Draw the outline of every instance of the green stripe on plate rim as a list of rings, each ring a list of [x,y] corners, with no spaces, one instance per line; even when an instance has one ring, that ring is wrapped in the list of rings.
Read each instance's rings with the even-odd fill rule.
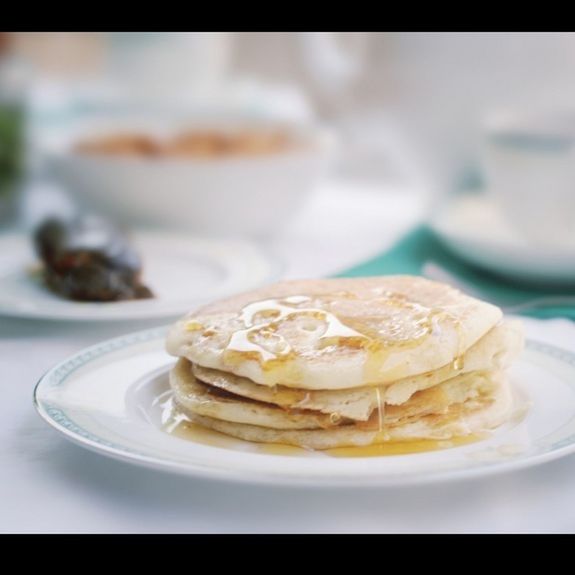
[[[149,458],[149,454],[129,448],[123,445],[110,442],[94,434],[78,425],[61,409],[49,404],[39,402],[37,396],[39,386],[45,384],[53,387],[63,384],[69,375],[92,360],[107,354],[129,346],[165,337],[169,325],[156,328],[135,332],[99,343],[87,348],[52,368],[40,379],[34,390],[34,402],[41,415],[45,415],[59,427],[95,443],[119,451]],[[526,348],[546,355],[575,367],[575,353],[560,348],[552,345],[532,340],[526,340]],[[552,444],[546,451],[554,451],[575,444],[575,433],[569,436]],[[575,390],[575,382],[569,382],[570,386]],[[575,417],[566,424],[572,423]],[[544,437],[538,441],[544,441]]]

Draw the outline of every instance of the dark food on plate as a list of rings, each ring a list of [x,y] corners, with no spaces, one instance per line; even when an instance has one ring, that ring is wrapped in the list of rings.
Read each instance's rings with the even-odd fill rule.
[[[43,277],[46,284],[52,291],[69,299],[81,301],[112,301],[151,298],[153,294],[140,280],[142,266],[140,257],[128,241],[125,235],[108,222],[92,216],[75,218],[70,220],[50,219],[42,223],[35,232],[34,241],[36,251],[43,263]]]
[[[163,141],[145,134],[129,133],[110,135],[79,141],[74,147],[74,151],[87,154],[124,155],[140,157],[209,157],[268,154],[282,151],[290,146],[290,139],[287,134],[281,131],[263,130],[254,129],[231,132],[220,131],[212,129],[200,129],[181,133],[170,139]]]

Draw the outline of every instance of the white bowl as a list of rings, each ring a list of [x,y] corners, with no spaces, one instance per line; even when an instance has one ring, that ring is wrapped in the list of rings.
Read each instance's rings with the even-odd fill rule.
[[[186,229],[192,232],[231,235],[266,235],[280,228],[295,214],[305,198],[324,174],[331,158],[334,144],[333,136],[322,128],[280,125],[282,129],[295,138],[296,146],[281,152],[249,156],[202,158],[146,158],[75,153],[69,145],[48,154],[48,164],[56,178],[80,204],[112,216],[122,223],[152,225]]]

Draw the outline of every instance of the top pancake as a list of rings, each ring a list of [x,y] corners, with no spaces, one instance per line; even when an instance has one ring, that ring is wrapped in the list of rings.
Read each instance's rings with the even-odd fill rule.
[[[378,277],[285,281],[212,303],[178,321],[168,333],[167,349],[172,355],[185,357],[196,364],[246,377],[257,383],[272,386],[277,384],[304,389],[338,389],[385,383],[431,371],[457,360],[502,318],[499,308],[466,295],[446,285],[415,276],[384,276]]]

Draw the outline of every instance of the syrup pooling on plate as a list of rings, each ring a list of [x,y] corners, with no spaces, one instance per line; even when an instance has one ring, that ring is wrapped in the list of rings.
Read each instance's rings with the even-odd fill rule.
[[[160,409],[160,422],[162,430],[171,435],[202,444],[218,447],[224,447],[233,448],[234,440],[225,435],[209,429],[195,423],[192,420],[175,402],[171,391],[167,391],[158,396],[154,401]]]
[[[416,440],[397,442],[380,442],[374,441],[371,445],[352,447],[342,447],[327,449],[325,453],[333,457],[377,457],[421,453],[446,449],[462,446],[479,441],[485,436],[474,434],[444,440]]]

